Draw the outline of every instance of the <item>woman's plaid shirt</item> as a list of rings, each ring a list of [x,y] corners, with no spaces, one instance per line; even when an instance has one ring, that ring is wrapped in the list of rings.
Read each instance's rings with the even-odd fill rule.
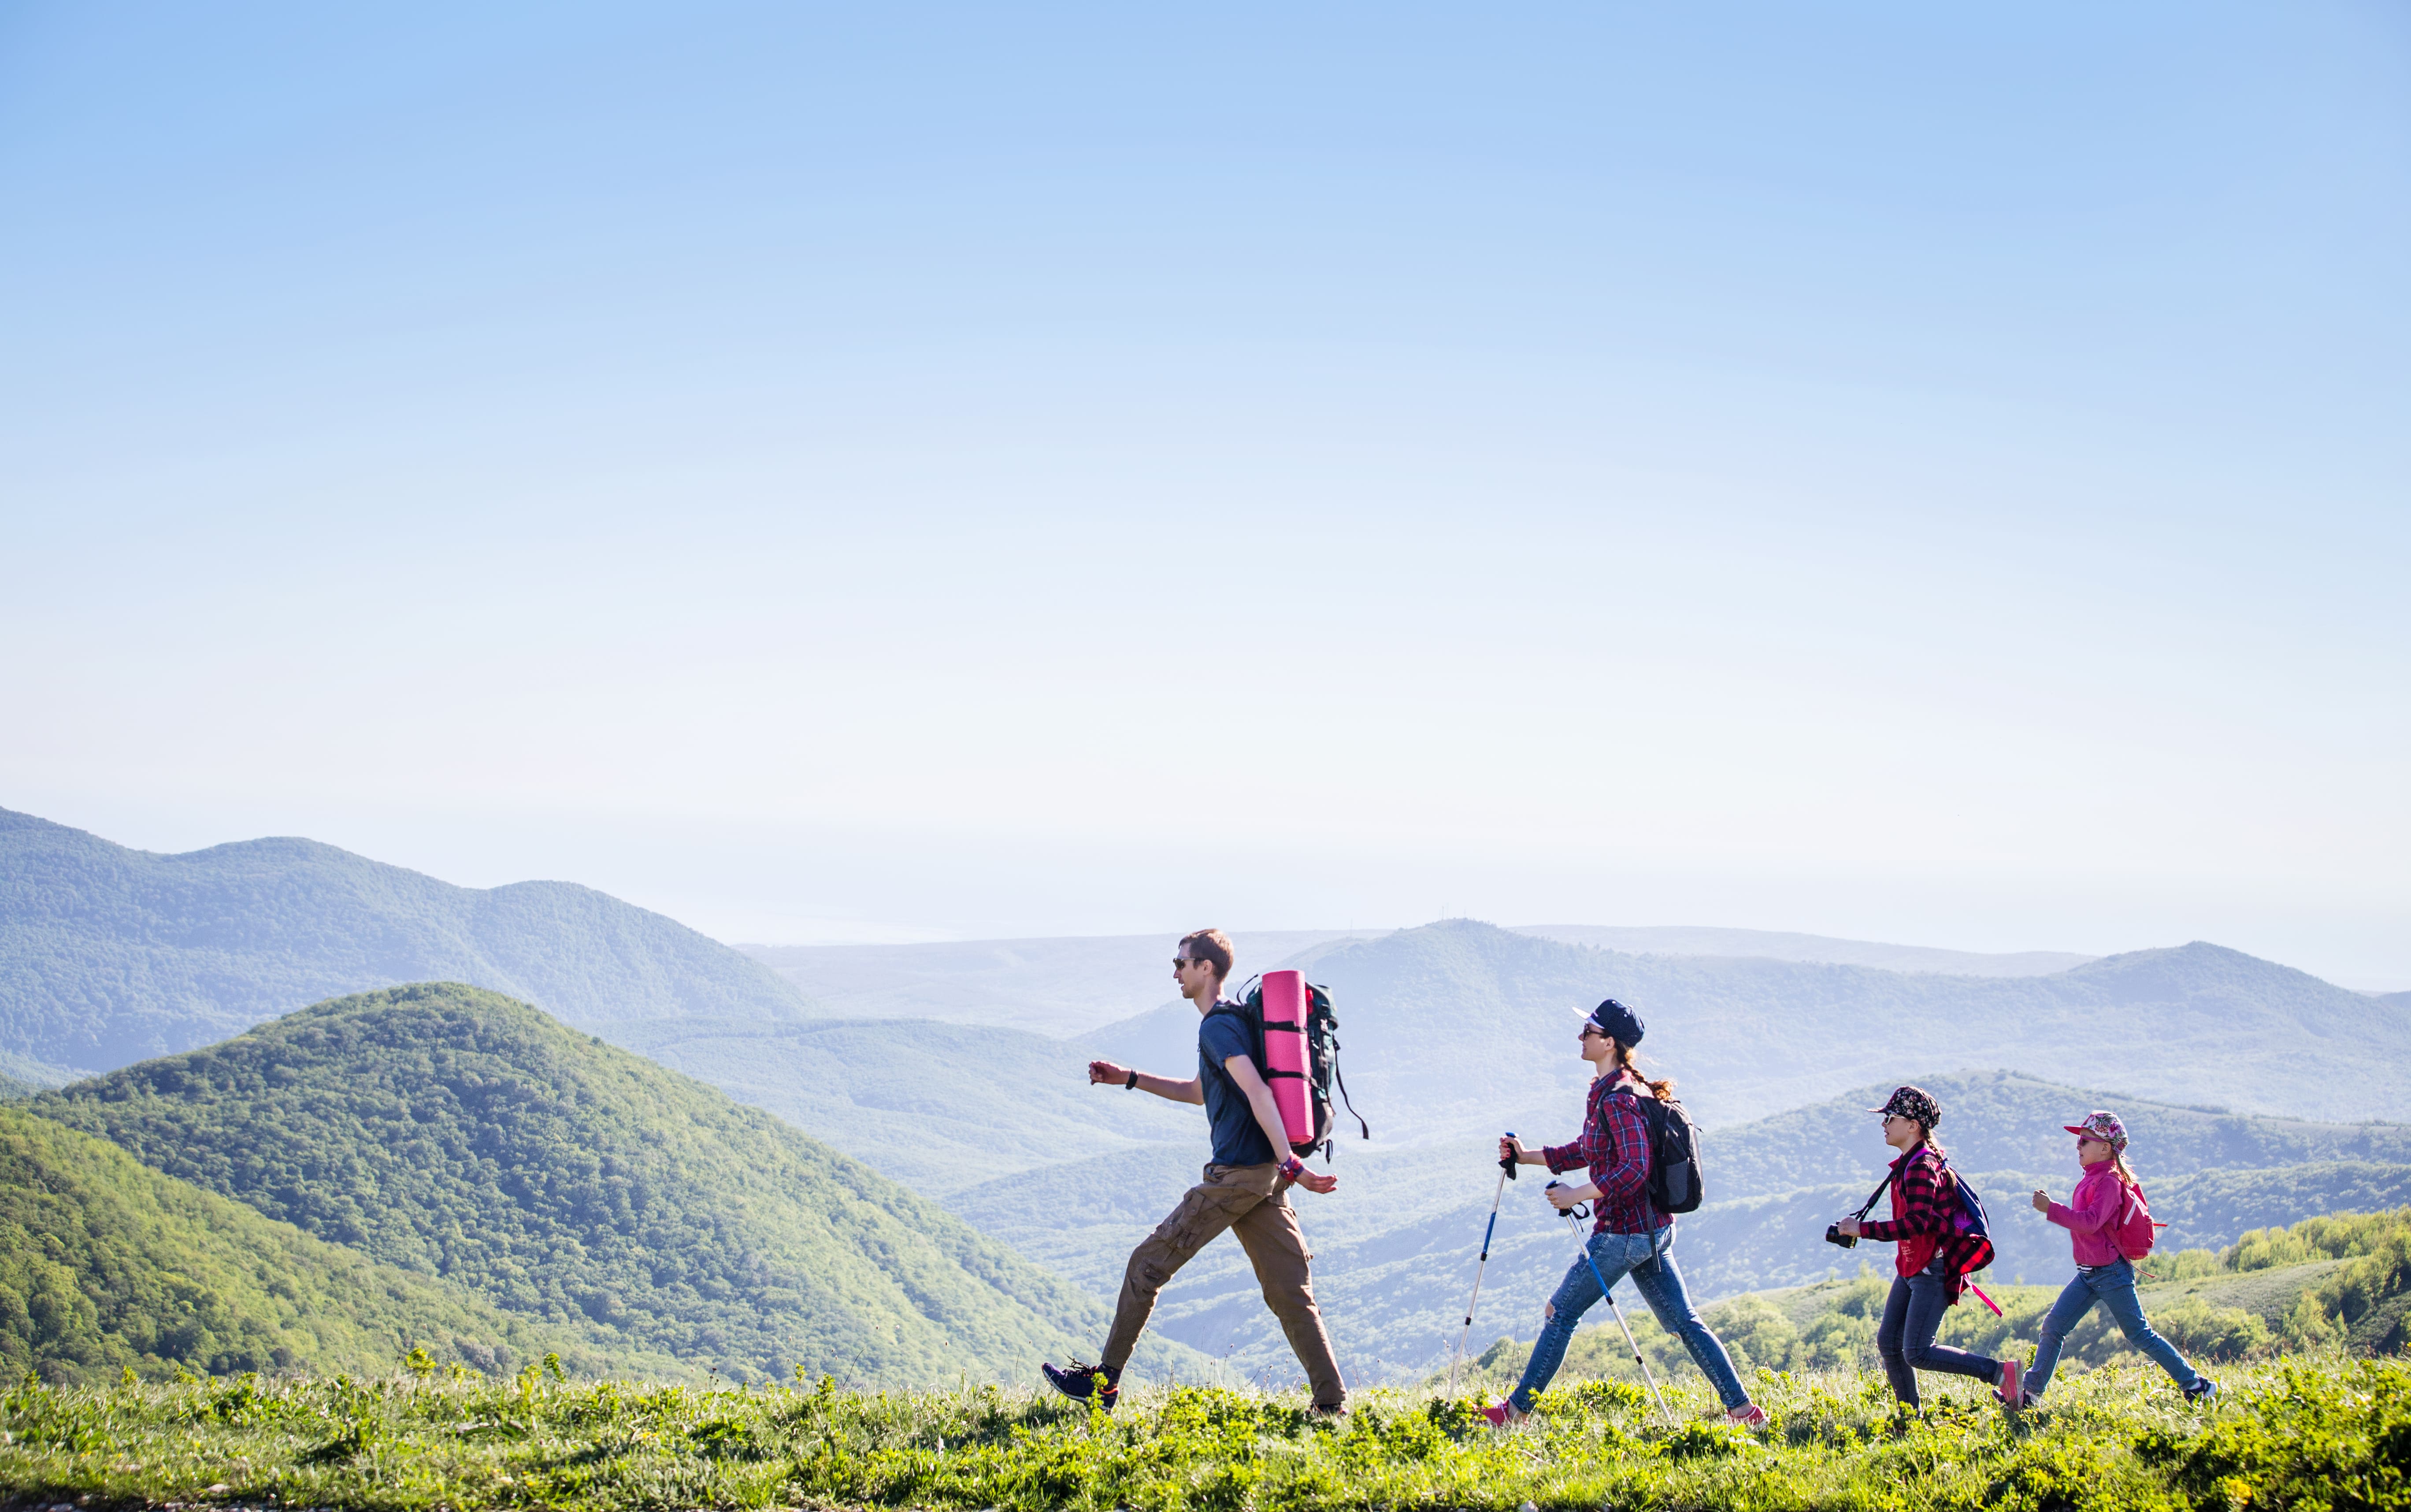
[[[1577,1141],[1541,1151],[1553,1174],[1585,1166],[1591,1182],[1603,1194],[1593,1205],[1596,1217],[1593,1232],[1647,1233],[1673,1221],[1670,1215],[1655,1210],[1648,1198],[1650,1141],[1647,1125],[1635,1095],[1647,1095],[1645,1087],[1621,1078],[1595,1078],[1587,1097],[1585,1127]]]

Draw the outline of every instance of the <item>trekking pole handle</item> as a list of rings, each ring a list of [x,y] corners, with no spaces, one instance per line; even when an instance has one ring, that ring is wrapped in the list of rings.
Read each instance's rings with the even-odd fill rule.
[[[1517,1179],[1517,1161],[1512,1153],[1500,1159],[1499,1164],[1506,1178],[1511,1181]],[[1505,1131],[1502,1138],[1512,1142],[1516,1137],[1512,1131]]]

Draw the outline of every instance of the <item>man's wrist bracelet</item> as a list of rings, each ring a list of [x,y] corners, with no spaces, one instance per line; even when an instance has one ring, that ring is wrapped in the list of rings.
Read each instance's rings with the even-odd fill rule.
[[[1279,1168],[1281,1174],[1293,1180],[1305,1173],[1306,1168],[1301,1158],[1293,1153],[1283,1160]]]
[[[1134,1069],[1129,1071],[1125,1084],[1126,1090],[1137,1088],[1139,1073]]]

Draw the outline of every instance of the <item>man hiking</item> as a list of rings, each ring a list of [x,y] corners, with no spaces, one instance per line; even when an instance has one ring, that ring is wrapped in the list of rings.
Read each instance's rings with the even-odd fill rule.
[[[1043,1365],[1045,1379],[1063,1394],[1110,1409],[1117,1403],[1120,1377],[1162,1289],[1185,1263],[1225,1228],[1235,1232],[1312,1388],[1312,1411],[1336,1416],[1344,1410],[1345,1388],[1313,1294],[1305,1239],[1285,1194],[1293,1183],[1321,1194],[1336,1189],[1337,1177],[1310,1172],[1289,1147],[1276,1102],[1254,1060],[1255,1041],[1242,1007],[1220,996],[1235,959],[1230,942],[1220,930],[1205,929],[1183,938],[1173,962],[1177,988],[1200,1011],[1198,1074],[1178,1081],[1097,1059],[1088,1066],[1091,1084],[1111,1084],[1206,1108],[1213,1148],[1202,1180],[1131,1256],[1108,1338],[1098,1364]]]

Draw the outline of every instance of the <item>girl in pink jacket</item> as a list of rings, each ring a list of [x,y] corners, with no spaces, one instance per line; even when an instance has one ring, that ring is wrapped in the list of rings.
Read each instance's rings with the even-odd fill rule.
[[[2077,1155],[2083,1172],[2067,1204],[2055,1203],[2043,1189],[2033,1192],[2032,1205],[2054,1223],[2070,1229],[2078,1272],[2045,1317],[2035,1363],[2025,1374],[2020,1404],[2032,1405],[2046,1390],[2068,1335],[2098,1301],[2108,1309],[2131,1345],[2161,1366],[2193,1403],[2207,1401],[2217,1391],[2216,1383],[2196,1372],[2176,1348],[2149,1326],[2140,1306],[2132,1261],[2117,1247],[2115,1232],[2142,1201],[2141,1189],[2123,1158],[2128,1139],[2120,1120],[2111,1112],[2097,1111],[2077,1126],[2064,1126],[2078,1138]]]

